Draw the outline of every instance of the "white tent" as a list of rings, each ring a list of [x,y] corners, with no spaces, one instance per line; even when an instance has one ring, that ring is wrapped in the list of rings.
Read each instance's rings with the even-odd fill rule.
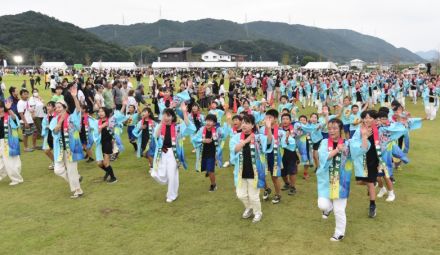
[[[43,62],[41,66],[42,69],[45,70],[66,70],[68,68],[65,62]]]
[[[302,67],[303,69],[316,70],[337,70],[337,66],[332,62],[309,62],[303,67]]]
[[[136,64],[133,62],[93,62],[91,66],[91,68],[99,69],[103,70],[104,69],[118,69],[129,70],[133,70],[137,68]]]
[[[182,69],[197,68],[278,68],[278,62],[153,62],[152,68],[156,69],[165,68],[178,68]]]

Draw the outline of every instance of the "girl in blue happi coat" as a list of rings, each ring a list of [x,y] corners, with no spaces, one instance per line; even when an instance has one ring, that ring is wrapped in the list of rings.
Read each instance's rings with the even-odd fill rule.
[[[176,200],[178,196],[179,180],[179,175],[178,170],[180,163],[187,170],[187,166],[184,155],[183,138],[194,134],[195,130],[195,126],[189,121],[186,104],[182,103],[180,107],[183,117],[183,121],[179,124],[177,124],[177,117],[175,111],[168,108],[163,111],[161,123],[155,127],[154,136],[156,140],[156,146],[155,153],[151,175],[157,182],[164,185],[168,184],[168,191],[166,197],[166,202],[170,203]]]
[[[51,120],[54,118],[55,114],[55,102],[51,101],[49,101],[46,105],[47,113],[45,117],[43,118],[42,123],[42,128],[41,135],[43,138],[43,143],[42,148],[47,156],[51,161],[51,163],[48,168],[53,171],[54,167],[53,145],[54,144],[52,132],[49,127]]]
[[[91,157],[93,156],[92,151],[92,147],[94,143],[93,134],[92,129],[91,129],[89,124],[92,117],[88,114],[86,105],[82,105],[81,108],[81,124],[80,137],[83,148],[83,149],[86,153],[87,163],[93,162],[95,160]]]
[[[302,127],[307,125],[307,118],[305,115],[301,115],[298,122],[294,124],[295,135],[295,139],[297,148],[300,158],[301,165],[305,166],[304,167],[304,170],[303,179],[308,180],[310,176],[309,176],[308,172],[309,166],[313,166],[314,165],[312,148],[312,143],[310,139],[310,137],[306,131],[304,131]]]
[[[223,127],[217,127],[217,120],[216,116],[212,114],[208,114],[205,119],[205,126],[199,129],[195,136],[192,137],[192,142],[195,148],[196,152],[196,165],[195,167],[196,171],[206,172],[206,177],[209,177],[211,182],[209,191],[212,192],[217,189],[215,174],[215,166],[222,167],[222,153],[224,142],[226,138],[226,131],[224,131]]]
[[[349,141],[343,138],[343,124],[341,120],[337,119],[333,119],[328,122],[329,137],[322,140],[319,149],[319,167],[316,173],[317,178],[318,198],[318,206],[322,213],[322,218],[327,219],[331,212],[334,212],[336,225],[334,233],[329,241],[339,241],[343,239],[345,235],[346,223],[346,215],[345,210],[350,191],[350,186],[351,174],[353,170],[353,163],[352,158],[354,154],[362,158],[362,149],[360,146],[353,149],[349,146]]]
[[[95,152],[96,160],[100,168],[104,170],[105,174],[102,180],[111,183],[116,183],[117,179],[114,174],[112,166],[110,165],[111,157],[113,153],[115,145],[115,130],[117,126],[122,124],[124,120],[122,117],[118,118],[114,117],[117,113],[115,111],[115,115],[111,116],[111,110],[101,107],[98,111],[98,119],[94,120],[90,119],[89,124],[92,130],[95,144]]]
[[[74,100],[76,108],[73,113],[69,114],[67,111],[67,105],[64,100],[59,100],[55,106],[57,115],[51,120],[49,128],[52,131],[54,143],[54,173],[69,182],[70,190],[73,194],[70,198],[78,198],[83,195],[83,191],[80,186],[80,176],[77,167],[77,162],[84,158],[82,146],[79,133],[81,125],[81,109],[80,104],[77,98],[77,88],[72,85],[70,92]]]
[[[133,144],[136,148],[136,154],[138,158],[144,156],[149,160],[150,173],[153,169],[153,159],[155,151],[155,140],[153,136],[153,133],[157,124],[156,123],[153,113],[151,109],[147,107],[144,107],[141,113],[141,119],[137,122],[135,127],[132,132],[133,135],[136,139]],[[143,152],[147,149],[146,153]]]
[[[237,197],[241,200],[245,207],[242,218],[246,219],[252,217],[254,214],[253,222],[256,223],[262,220],[261,204],[259,195],[260,189],[265,187],[265,168],[264,161],[265,153],[267,153],[267,136],[258,133],[254,117],[251,115],[243,115],[242,132],[237,134],[232,137],[229,144],[230,150],[230,161],[234,163],[234,181],[236,188]],[[270,122],[267,120],[266,124],[270,129]]]
[[[8,100],[6,102],[0,101],[0,122],[2,126],[0,127],[3,131],[0,135],[0,180],[8,176],[11,181],[9,184],[10,186],[14,186],[24,182],[21,173],[20,146],[19,140],[18,131],[20,124],[18,117],[11,109],[12,101]]]
[[[140,118],[140,114],[136,111],[136,109],[134,105],[129,105],[124,119],[126,120],[124,122],[127,126],[127,134],[130,142],[135,150],[136,151],[138,151],[138,147],[136,143],[137,138],[133,133],[133,131],[138,123]],[[125,110],[126,104],[124,104],[121,110],[121,112],[125,112]]]

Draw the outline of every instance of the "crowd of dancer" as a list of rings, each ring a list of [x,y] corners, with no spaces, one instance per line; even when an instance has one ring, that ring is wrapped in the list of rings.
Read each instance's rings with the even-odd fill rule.
[[[125,149],[122,140],[125,132],[138,158],[146,158],[147,169],[154,180],[168,187],[166,202],[171,203],[179,197],[179,167],[204,172],[209,179],[209,193],[217,190],[216,169],[232,167],[237,196],[245,208],[241,218],[251,218],[254,223],[261,221],[263,214],[260,199],[262,189],[262,199],[277,204],[282,201],[283,192],[291,197],[297,193],[297,177],[302,169],[302,179],[307,180],[314,174],[317,180],[317,203],[325,220],[333,211],[336,222],[335,232],[329,240],[338,242],[344,238],[346,226],[346,207],[352,179],[359,185],[365,185],[369,196],[368,216],[374,218],[377,212],[376,199],[386,196],[386,202],[396,201],[394,170],[409,162],[410,131],[421,128],[422,118],[413,118],[406,108],[405,104],[423,102],[427,120],[435,120],[440,93],[440,77],[423,74],[406,74],[398,72],[345,73],[339,72],[302,72],[298,70],[247,70],[229,69],[217,73],[205,70],[177,71],[150,73],[148,87],[142,84],[143,73],[116,71],[87,73],[76,73],[72,81],[51,73],[45,89],[51,89],[52,96],[46,104],[38,93],[38,85],[32,88],[32,97],[25,86],[20,89],[9,87],[10,96],[0,103],[0,143],[1,147],[0,178],[10,177],[12,186],[22,183],[19,129],[21,129],[25,153],[33,153],[39,134],[43,139],[42,149],[50,160],[49,169],[67,181],[73,198],[80,198],[85,194],[81,187],[82,178],[78,171],[78,162],[85,160],[89,163],[95,161],[104,173],[103,181],[113,184],[119,181],[111,164]],[[189,166],[185,156],[188,150],[196,154],[196,161]],[[134,76],[137,82],[136,89],[129,79]],[[28,142],[28,136],[34,139],[31,147]]]

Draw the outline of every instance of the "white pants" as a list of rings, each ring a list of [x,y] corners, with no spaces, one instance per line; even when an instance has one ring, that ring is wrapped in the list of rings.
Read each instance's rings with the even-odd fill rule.
[[[167,199],[175,200],[178,196],[179,180],[179,173],[176,160],[173,151],[170,147],[166,153],[162,152],[161,158],[157,169],[153,169],[151,173],[152,178],[160,184],[164,185],[168,184]]]
[[[9,156],[9,152],[8,154],[4,149],[4,143],[5,143],[4,139],[0,139],[0,180],[7,176],[10,178],[11,182],[16,182],[20,183],[24,181],[21,175],[21,161],[19,156]]]
[[[327,213],[333,210],[335,217],[336,224],[335,231],[334,235],[337,236],[341,235],[345,235],[346,223],[346,215],[345,210],[347,202],[347,199],[337,199],[331,200],[327,198],[318,197],[318,206],[320,210]]]
[[[54,166],[54,173],[59,176],[66,180],[69,184],[71,193],[72,192],[77,191],[77,190],[82,191],[80,185],[79,179],[80,177],[77,168],[77,162],[69,162],[67,154],[64,150],[63,161],[59,162],[55,161]]]
[[[317,113],[320,114],[322,113],[322,103],[320,99],[317,99],[315,102],[315,104],[317,108]]]
[[[372,97],[374,106],[376,104],[377,104],[379,96],[379,91],[377,90],[373,90]]]
[[[237,186],[236,191],[237,197],[241,200],[244,205],[246,209],[248,209],[252,208],[254,214],[259,213],[261,213],[261,205],[260,198],[259,193],[260,195],[260,189],[254,187],[254,179],[242,179],[241,187]]]
[[[417,101],[417,90],[411,90],[410,88],[409,93],[409,94],[412,99],[413,103],[416,103]]]
[[[434,120],[436,118],[436,114],[437,110],[434,104],[435,103],[428,103],[425,107],[425,112],[427,116],[428,121],[429,120]]]
[[[267,99],[266,97],[267,102],[271,103],[271,102],[273,91],[267,91]]]

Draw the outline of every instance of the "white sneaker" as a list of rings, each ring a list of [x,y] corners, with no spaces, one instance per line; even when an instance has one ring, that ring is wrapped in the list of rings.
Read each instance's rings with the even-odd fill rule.
[[[54,164],[50,164],[48,167],[49,170],[53,170],[54,168]]]
[[[19,184],[22,182],[18,182],[12,181],[14,182],[9,183],[9,186],[14,186]]]
[[[384,187],[382,187],[377,195],[377,197],[382,198],[386,193],[387,195],[387,189]]]
[[[253,209],[251,208],[246,208],[242,215],[243,220],[244,219],[247,219],[251,217],[253,214]]]
[[[224,168],[228,167],[230,165],[229,161],[226,161],[223,165]]]
[[[261,221],[263,213],[261,211],[260,213],[256,213],[252,221],[253,223],[257,223]]]
[[[167,203],[171,203],[175,200],[173,200],[169,198],[167,198],[166,201]]]
[[[388,202],[393,202],[394,201],[396,197],[394,192],[389,192],[388,196],[386,200]]]

